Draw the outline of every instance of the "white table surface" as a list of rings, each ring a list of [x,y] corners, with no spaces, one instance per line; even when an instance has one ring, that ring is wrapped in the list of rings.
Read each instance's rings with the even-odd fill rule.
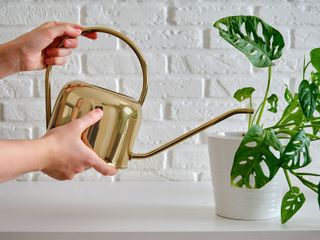
[[[0,185],[0,239],[10,240],[29,239],[35,240],[40,239],[91,239],[128,239],[132,240],[155,239],[177,240],[200,239],[231,239],[236,240],[247,239],[300,239],[320,239],[320,212],[315,198],[309,198],[300,212],[287,224],[281,225],[279,218],[260,221],[243,221],[226,219],[216,216],[214,210],[211,183],[176,182],[116,182],[112,183],[78,182],[11,182]]]

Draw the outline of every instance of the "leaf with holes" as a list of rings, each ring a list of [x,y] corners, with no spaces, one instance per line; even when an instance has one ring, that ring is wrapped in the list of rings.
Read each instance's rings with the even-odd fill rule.
[[[311,118],[316,107],[317,88],[315,84],[314,83],[308,84],[310,83],[306,80],[302,80],[299,86],[299,93],[298,91],[300,105],[305,116],[308,120]]]
[[[285,128],[292,129],[299,128],[299,127],[304,121],[304,115],[301,108],[300,103],[299,105],[298,95],[296,94],[290,102],[283,112],[281,119],[278,122],[275,126],[280,125],[289,125]]]
[[[310,140],[306,135],[304,130],[301,130],[291,138],[281,155],[279,163],[281,167],[292,170],[295,169],[301,168],[307,166],[311,161],[311,157],[309,153],[309,150]]]
[[[279,168],[277,163],[278,159],[276,155],[281,153],[282,147],[280,142],[272,130],[263,130],[259,125],[253,125],[244,137],[235,155],[233,165],[231,171],[231,184],[234,186],[241,187],[244,185],[248,188],[260,188],[272,180]]]
[[[292,94],[288,88],[289,87],[286,87],[284,95],[284,97],[288,104],[289,103],[293,100],[293,98]]]
[[[312,64],[317,71],[320,71],[320,48],[316,48],[312,50],[311,49],[310,56],[310,60]]]
[[[270,109],[269,107],[268,111],[275,113],[277,112],[277,107],[278,99],[277,95],[273,94],[268,98],[267,97],[267,101],[270,105]]]
[[[238,101],[241,102],[251,97],[253,92],[255,91],[255,89],[251,87],[244,87],[246,88],[239,89],[235,92],[233,97]]]
[[[285,194],[285,195],[282,200],[281,211],[281,220],[282,224],[286,223],[302,206],[306,200],[304,194],[300,192],[300,190],[298,187],[294,186]]]
[[[282,36],[280,32],[257,17],[253,16],[232,16],[230,17],[223,18],[215,22],[213,26],[219,30],[220,36],[246,55],[250,62],[255,66],[260,68],[272,66],[272,61],[281,57],[283,48],[285,44]]]

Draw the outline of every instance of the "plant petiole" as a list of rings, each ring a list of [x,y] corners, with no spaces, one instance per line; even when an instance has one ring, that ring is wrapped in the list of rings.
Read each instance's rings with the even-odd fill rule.
[[[292,187],[292,186],[290,178],[288,172],[288,170],[284,169],[283,169],[287,182],[290,189],[291,191]]]
[[[266,89],[264,98],[262,102],[261,108],[259,112],[258,118],[256,122],[257,125],[259,125],[266,103],[267,100],[270,87],[272,72],[272,66],[269,66],[268,69],[268,78],[267,87]]]

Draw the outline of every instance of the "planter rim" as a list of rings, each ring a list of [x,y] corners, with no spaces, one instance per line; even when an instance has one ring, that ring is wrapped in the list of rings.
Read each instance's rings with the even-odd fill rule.
[[[235,139],[239,140],[242,139],[246,132],[242,131],[227,131],[223,132],[211,132],[207,134],[207,137],[213,139]]]

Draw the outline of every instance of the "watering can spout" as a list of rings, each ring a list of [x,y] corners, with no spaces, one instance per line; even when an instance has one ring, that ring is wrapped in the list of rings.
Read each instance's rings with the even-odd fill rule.
[[[142,159],[151,157],[175,145],[198,133],[203,130],[220,122],[234,115],[239,114],[251,114],[255,111],[254,110],[250,108],[237,108],[239,109],[234,109],[227,112],[219,116],[214,118],[211,120],[199,126],[180,136],[175,139],[171,140],[171,141],[164,144],[157,148],[146,153],[133,153],[131,154],[131,158],[138,159]]]

